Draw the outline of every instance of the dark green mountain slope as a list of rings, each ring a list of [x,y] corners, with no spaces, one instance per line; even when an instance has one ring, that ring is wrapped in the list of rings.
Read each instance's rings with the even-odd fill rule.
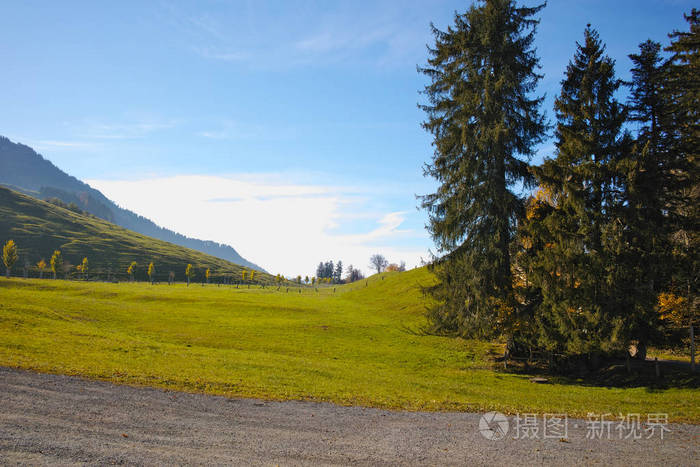
[[[48,263],[53,251],[57,249],[61,250],[66,262],[75,265],[80,264],[83,257],[88,257],[91,274],[105,278],[108,270],[119,278],[125,279],[128,266],[132,261],[138,262],[137,279],[145,279],[147,266],[152,260],[156,267],[158,280],[166,281],[169,271],[175,271],[177,281],[184,281],[186,264],[194,264],[197,274],[194,280],[201,280],[205,269],[210,267],[213,281],[225,278],[240,279],[242,267],[234,263],[193,250],[139,234],[85,213],[81,214],[0,186],[0,241],[3,245],[7,240],[12,239],[17,243],[19,250],[19,260],[14,269],[15,273],[20,273],[26,261],[33,266],[42,258]],[[270,283],[273,278],[267,274],[259,273],[257,279]]]
[[[55,196],[66,203],[74,203],[82,209],[100,218],[142,234],[192,249],[257,270],[263,269],[242,257],[230,246],[214,242],[190,238],[159,226],[150,220],[118,206],[99,191],[62,171],[31,148],[22,144],[14,143],[7,138],[0,136],[0,184],[44,200]]]

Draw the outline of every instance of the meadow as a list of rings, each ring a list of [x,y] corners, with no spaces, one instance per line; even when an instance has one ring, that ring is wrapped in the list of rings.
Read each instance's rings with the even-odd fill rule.
[[[423,334],[425,300],[419,288],[433,280],[425,268],[401,273],[385,273],[360,282],[339,287],[303,288],[241,288],[211,285],[112,283],[25,279],[0,279],[0,365],[165,389],[277,400],[309,400],[395,409],[439,411],[475,411],[496,410],[508,413],[561,413],[584,417],[589,413],[668,413],[670,420],[700,423],[700,391],[691,386],[663,388],[606,386],[553,377],[548,385],[529,382],[531,375],[505,371],[493,358],[504,350],[500,344]]]

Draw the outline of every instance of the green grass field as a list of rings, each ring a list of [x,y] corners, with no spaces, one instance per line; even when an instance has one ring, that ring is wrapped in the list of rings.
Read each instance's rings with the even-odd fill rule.
[[[561,379],[554,384],[532,384],[527,375],[506,373],[492,361],[495,354],[503,351],[500,345],[415,333],[422,326],[425,303],[417,286],[433,280],[425,269],[370,277],[368,286],[361,282],[333,289],[274,290],[204,286],[88,283],[46,280],[0,279],[0,365],[107,380],[119,383],[241,397],[310,400],[407,410],[497,410],[510,413],[565,412],[572,416],[584,416],[589,412],[611,414],[665,412],[674,421],[700,422],[700,391],[692,388],[651,389],[646,387],[621,388],[587,385]]]

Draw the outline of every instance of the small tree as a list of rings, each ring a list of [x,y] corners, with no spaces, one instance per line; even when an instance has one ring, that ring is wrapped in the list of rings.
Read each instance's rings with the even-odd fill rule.
[[[127,272],[132,282],[134,281],[134,276],[137,265],[138,264],[134,261],[132,261],[129,266],[127,270]]]
[[[55,250],[52,255],[50,259],[50,266],[53,273],[53,279],[57,279],[57,274],[62,268],[63,264],[63,260],[62,255],[60,250]]]
[[[208,284],[210,280],[210,270],[208,267],[205,271],[205,275],[206,283]]]
[[[255,275],[255,271],[253,270],[251,270],[249,274],[249,279],[251,283],[254,281]]]
[[[315,276],[311,278],[311,281],[312,285],[315,285],[316,281],[316,277]]]
[[[245,283],[247,274],[247,270],[245,269],[244,268],[241,272],[242,278],[242,282]]]
[[[301,285],[302,279],[301,275],[298,275],[296,279],[296,282],[300,285]]]
[[[152,263],[151,261],[148,267],[147,273],[149,277],[149,279],[152,285],[153,285],[154,281],[154,275],[156,271],[155,268],[153,261]]]
[[[169,282],[169,285],[172,285],[174,281],[175,275],[174,271],[170,271],[169,274],[168,278]]]
[[[185,274],[186,276],[187,282],[187,286],[189,286],[191,278],[194,276],[194,269],[192,265],[193,264],[188,264],[186,268]]]
[[[310,280],[308,275],[306,276],[305,277],[304,281],[307,285],[308,284]]]
[[[347,272],[346,281],[349,283],[354,282],[360,280],[364,278],[364,276],[360,270],[355,268],[351,265],[347,268]]]
[[[383,255],[379,254],[373,254],[370,259],[370,267],[376,269],[378,274],[382,272],[389,264],[387,260]]]
[[[89,271],[89,267],[88,258],[84,257],[81,264],[79,269],[81,272],[84,280],[88,280],[89,276],[88,275]]]
[[[17,246],[13,240],[8,240],[3,248],[3,261],[6,267],[6,277],[9,278],[11,270],[18,258]]]
[[[40,274],[40,279],[43,279],[43,273],[47,266],[47,264],[43,258],[36,264]]]

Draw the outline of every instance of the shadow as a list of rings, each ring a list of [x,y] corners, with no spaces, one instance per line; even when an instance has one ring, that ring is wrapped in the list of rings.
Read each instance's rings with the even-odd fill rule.
[[[665,361],[659,361],[657,370],[657,362],[650,360],[642,361],[631,359],[628,364],[626,360],[609,360],[602,364],[600,368],[595,370],[584,368],[573,371],[564,371],[560,369],[551,369],[546,363],[537,361],[528,363],[525,359],[513,360],[509,358],[506,369],[504,362],[503,356],[495,359],[497,372],[515,374],[532,380],[539,378],[545,379],[538,384],[559,384],[577,386],[614,388],[645,388],[649,392],[658,392],[670,389],[700,389],[700,373],[690,371],[690,365],[681,362]]]

